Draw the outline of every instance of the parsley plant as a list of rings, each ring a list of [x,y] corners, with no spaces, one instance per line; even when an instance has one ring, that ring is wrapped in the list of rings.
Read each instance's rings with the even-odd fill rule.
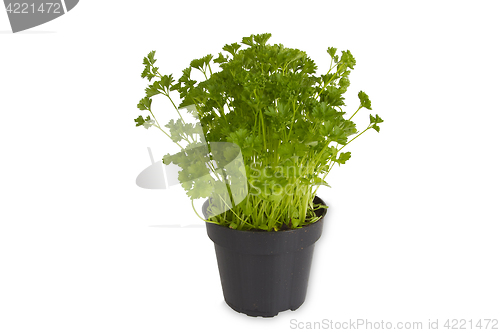
[[[243,38],[241,43],[226,44],[216,58],[210,54],[192,61],[176,83],[172,75],[162,75],[156,66],[155,51],[150,52],[144,59],[145,68],[142,74],[150,83],[146,89],[146,95],[138,104],[138,109],[150,112],[145,119],[142,115],[135,119],[136,126],[157,127],[182,149],[181,153],[174,155],[166,154],[163,159],[165,164],[174,163],[182,167],[178,177],[191,200],[209,197],[216,199],[217,187],[225,188],[230,195],[218,203],[228,207],[208,220],[238,230],[258,229],[267,231],[293,229],[317,221],[314,210],[318,208],[313,202],[318,186],[327,185],[325,178],[335,164],[345,164],[352,154],[344,150],[348,144],[370,129],[380,132],[379,124],[384,121],[377,115],[369,115],[370,124],[360,132],[352,119],[362,108],[371,110],[371,103],[366,93],[359,91],[360,106],[349,118],[345,117],[343,95],[350,84],[348,77],[356,62],[349,50],[337,54],[337,49],[330,47],[326,50],[331,59],[328,73],[317,76],[315,63],[301,50],[266,44],[272,34],[266,33]],[[172,120],[162,128],[158,123],[152,109],[152,97],[163,94],[170,100],[179,117],[177,121]],[[241,151],[242,163],[234,166],[244,177],[228,176],[229,172],[221,171],[221,163],[230,162]],[[219,149],[216,163],[214,143],[229,142],[240,148],[235,151],[226,145]],[[187,123],[180,113],[184,109],[198,120],[197,124]],[[201,71],[205,80],[198,82],[192,78],[192,69]],[[171,94],[175,91],[180,94],[181,102],[178,106],[172,101]],[[219,66],[219,71],[213,71],[213,66]]]

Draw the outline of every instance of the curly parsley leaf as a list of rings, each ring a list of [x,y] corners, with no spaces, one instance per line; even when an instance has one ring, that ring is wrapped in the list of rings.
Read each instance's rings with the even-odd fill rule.
[[[383,119],[378,116],[380,115],[372,116],[370,113],[370,123],[372,127],[373,128],[378,132],[380,132],[380,126],[379,128],[378,124],[383,122]]]
[[[143,126],[147,129],[152,126],[154,125],[154,120],[151,119],[150,116],[147,116],[145,120],[141,114],[138,118],[134,119],[136,123],[136,126]]]
[[[141,99],[137,106],[140,110],[150,110],[152,101],[151,98],[147,97],[143,97],[145,98]]]
[[[358,97],[360,101],[362,107],[366,108],[367,109],[371,110],[371,102],[367,94],[362,91],[361,90],[358,94]]]

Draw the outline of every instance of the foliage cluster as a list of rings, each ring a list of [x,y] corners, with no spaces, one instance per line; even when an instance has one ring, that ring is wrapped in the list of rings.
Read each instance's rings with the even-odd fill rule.
[[[162,75],[156,66],[155,51],[150,52],[143,62],[145,67],[141,76],[149,81],[145,97],[138,103],[138,108],[151,113],[144,119],[142,115],[135,119],[136,126],[157,127],[181,148],[181,153],[163,156],[164,164],[175,163],[181,167],[179,179],[191,199],[210,197],[214,199],[225,190],[230,195],[218,203],[216,199],[212,205],[225,205],[220,214],[211,217],[210,221],[232,228],[243,230],[258,229],[267,231],[293,229],[316,221],[313,202],[318,186],[327,185],[325,178],[335,164],[344,164],[352,155],[344,149],[348,144],[370,129],[380,132],[379,124],[384,121],[377,115],[370,115],[368,127],[359,132],[352,119],[362,108],[371,110],[371,101],[365,92],[359,91],[359,107],[347,118],[343,96],[350,84],[349,75],[357,63],[349,50],[338,53],[336,48],[330,47],[326,50],[331,59],[328,72],[316,76],[317,65],[303,51],[285,47],[281,44],[266,44],[272,34],[266,33],[243,38],[241,43],[226,44],[216,58],[210,54],[192,61],[176,82],[172,75]],[[163,94],[171,101],[180,118],[171,121],[162,128],[158,123],[152,109],[152,97]],[[222,148],[217,152],[218,158],[214,158],[213,145],[216,141],[234,143],[240,150]],[[236,177],[222,166],[231,162],[241,152],[241,162],[232,166],[244,176]],[[180,113],[184,109],[198,120],[195,124],[186,122]],[[201,72],[205,80],[198,82],[192,77],[193,69]],[[171,100],[173,91],[180,95],[181,102],[178,106]],[[212,66],[218,66],[220,71],[212,71]]]

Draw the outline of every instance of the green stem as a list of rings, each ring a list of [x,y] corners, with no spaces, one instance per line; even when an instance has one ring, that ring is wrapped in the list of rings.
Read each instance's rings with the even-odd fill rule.
[[[162,128],[155,124],[154,125],[154,126],[160,129],[163,133],[169,137],[169,139],[170,139],[182,149],[184,149],[183,147],[178,144],[178,143],[173,141],[170,135],[163,130]],[[157,124],[158,122],[156,118],[151,110],[152,109],[148,109],[149,113],[150,112],[154,119]]]
[[[290,126],[290,130],[288,134],[287,141],[287,142],[289,141],[293,126],[293,125],[295,121],[295,116],[296,110],[295,105],[295,101],[293,101],[293,114],[292,121]]]
[[[339,149],[337,150],[339,151],[341,150],[346,146],[353,141],[358,137],[367,131],[367,130],[372,128],[373,124],[370,124],[365,130],[349,141]]]
[[[325,83],[322,89],[318,94],[318,95],[314,97],[315,99],[321,95],[321,94],[324,90],[332,81],[335,77],[335,75],[326,83]],[[325,76],[329,74],[332,69],[336,67],[335,66],[339,66],[337,65],[341,62],[339,62],[329,69],[329,70],[325,75]],[[337,73],[338,71],[338,67],[337,68]],[[333,57],[332,60],[333,62]]]
[[[170,95],[165,92],[160,92],[164,95],[167,96],[171,103],[173,105],[179,116],[184,125],[186,124],[178,108],[173,101],[170,96]]]
[[[199,215],[194,206],[194,201],[192,198],[191,201],[192,207],[196,215],[202,220],[209,223],[217,223],[212,221],[206,220]]]
[[[234,216],[241,220],[242,222],[251,225],[249,226],[253,226],[247,222],[237,215],[239,214],[236,214],[226,202],[221,196],[219,196],[222,201],[226,204],[226,206],[229,210],[230,211],[234,214]]]
[[[263,140],[264,146],[264,151],[266,154],[267,150],[266,143],[265,126],[262,111],[262,109],[259,109],[259,111],[262,127]]]
[[[350,121],[357,113],[362,107],[361,105],[356,111],[348,120]]]

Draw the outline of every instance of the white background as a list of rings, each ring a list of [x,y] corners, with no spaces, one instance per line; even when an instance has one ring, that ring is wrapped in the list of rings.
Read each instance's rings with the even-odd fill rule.
[[[0,332],[175,332],[213,330],[220,332],[291,332],[290,321],[344,321],[364,319],[374,322],[423,321],[438,320],[441,328],[446,319],[500,319],[500,246],[498,128],[500,124],[498,16],[500,8],[497,1],[412,1],[268,1],[239,2],[231,1],[81,1],[73,10],[58,19],[22,33],[12,35],[6,12],[0,9],[0,99],[1,119]],[[135,108],[148,81],[141,79],[142,58],[154,48],[161,71],[178,77],[192,59],[219,52],[225,43],[240,42],[244,35],[272,32],[270,42],[305,50],[324,74],[329,64],[328,46],[351,50],[357,61],[346,97],[347,110],[356,110],[358,90],[367,91],[374,111],[385,120],[379,134],[371,130],[351,144],[352,160],[327,176],[332,188],[322,188],[318,194],[330,205],[322,238],[317,242],[306,303],[296,312],[287,311],[272,319],[253,318],[234,312],[224,303],[213,246],[181,187],[151,191],[136,187],[135,178],[150,163],[147,147],[162,146],[174,153],[176,148],[156,129],[136,128],[133,120],[142,112]],[[175,114],[166,104],[158,116],[166,122]],[[356,116],[360,128],[368,122],[367,110]],[[155,150],[157,160],[167,151]]]

